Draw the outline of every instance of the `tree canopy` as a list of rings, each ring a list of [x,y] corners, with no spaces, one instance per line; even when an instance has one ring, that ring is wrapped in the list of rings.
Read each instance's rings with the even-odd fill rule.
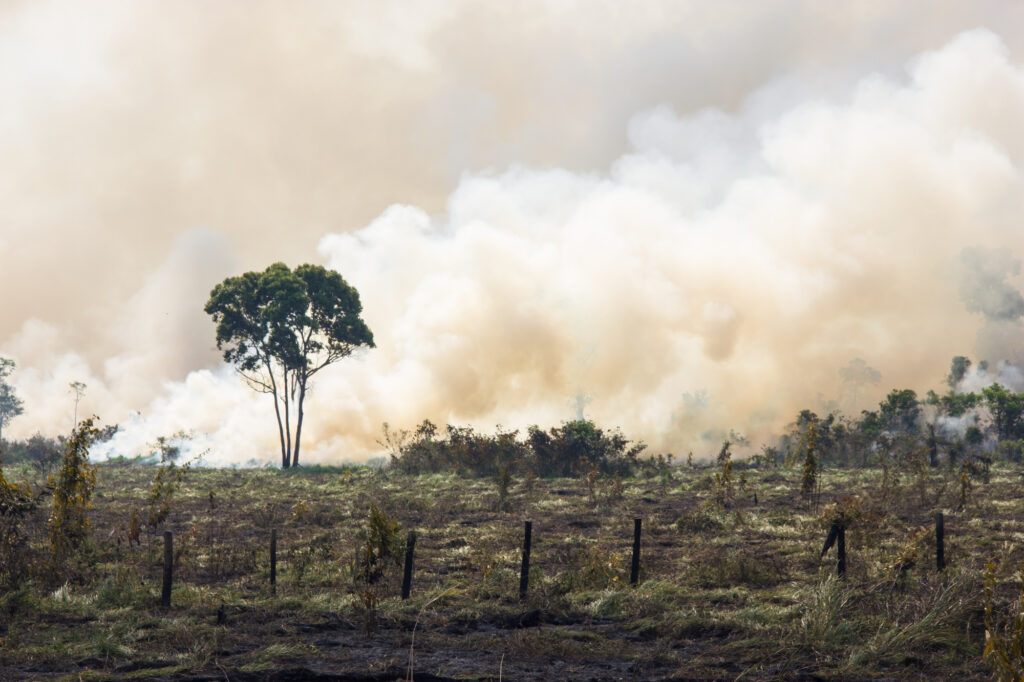
[[[2,437],[3,428],[15,417],[23,413],[23,403],[14,391],[13,387],[7,382],[7,378],[12,373],[16,366],[14,361],[8,358],[0,357],[0,437]]]
[[[300,265],[293,271],[282,263],[274,263],[262,272],[249,272],[226,279],[213,289],[205,308],[216,324],[216,341],[225,361],[233,365],[252,388],[272,394],[278,424],[283,468],[298,465],[303,421],[303,405],[313,376],[326,367],[350,355],[360,347],[374,347],[373,335],[360,316],[362,309],[358,292],[335,271],[309,264]]]

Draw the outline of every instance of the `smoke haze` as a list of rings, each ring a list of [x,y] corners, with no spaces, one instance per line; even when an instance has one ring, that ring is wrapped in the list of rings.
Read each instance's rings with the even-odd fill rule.
[[[876,403],[891,387],[937,388],[953,355],[1022,363],[1020,246],[1024,198],[1024,32],[1024,6],[1007,2],[832,3],[772,1],[731,8],[696,1],[629,5],[430,3],[76,3],[43,1],[0,6],[0,285],[5,293],[0,352],[19,363],[12,379],[26,406],[4,434],[67,433],[73,418],[69,381],[88,385],[79,410],[123,427],[103,453],[134,454],[158,436],[194,429],[210,463],[277,461],[276,429],[269,399],[248,390],[215,351],[213,326],[202,310],[211,287],[225,277],[282,261],[326,263],[358,288],[378,346],[321,374],[310,397],[303,448],[307,462],[365,458],[375,452],[382,421],[407,429],[424,418],[493,427],[556,424],[577,415],[573,396],[587,396],[586,415],[669,452],[715,448],[714,439],[734,428],[757,443],[786,425],[799,409],[835,399],[852,411]]]

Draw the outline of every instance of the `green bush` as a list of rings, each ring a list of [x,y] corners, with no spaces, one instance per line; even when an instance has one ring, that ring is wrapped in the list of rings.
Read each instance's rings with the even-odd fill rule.
[[[92,493],[96,483],[96,467],[88,462],[88,448],[97,438],[99,431],[94,425],[94,419],[90,418],[81,422],[74,430],[71,437],[66,443],[58,474],[50,480],[53,490],[53,507],[48,524],[50,539],[56,567],[60,567],[88,541],[90,524],[88,515]]]
[[[555,427],[545,432],[535,426],[529,429],[528,439],[531,457],[529,463],[539,476],[570,477],[583,476],[595,469],[605,474],[629,475],[638,465],[638,456],[646,448],[643,443],[633,444],[618,431],[607,433],[588,420],[577,420],[564,423],[561,427]]]
[[[447,426],[445,434],[439,437],[437,427],[426,419],[413,434],[402,432],[395,434],[388,431],[385,424],[385,437],[392,450],[391,466],[401,472],[411,474],[420,474],[453,471],[463,474],[492,477],[507,469],[511,473],[521,471],[528,452],[527,446],[518,439],[518,432],[500,430],[493,436],[477,433],[470,427]]]
[[[646,447],[641,443],[632,443],[618,431],[606,432],[588,420],[571,421],[545,431],[536,426],[530,427],[524,441],[520,440],[518,431],[499,430],[493,435],[480,434],[470,427],[448,426],[443,434],[427,419],[412,433],[390,431],[385,424],[385,440],[381,443],[391,450],[391,467],[404,473],[420,474],[450,471],[468,475],[496,477],[505,469],[511,474],[525,475],[527,471],[546,477],[581,477],[594,470],[609,475],[629,475],[639,466],[638,456]]]

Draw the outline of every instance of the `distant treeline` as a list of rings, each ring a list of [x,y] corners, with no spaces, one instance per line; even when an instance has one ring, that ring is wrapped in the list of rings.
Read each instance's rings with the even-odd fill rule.
[[[893,389],[875,410],[865,410],[856,418],[835,411],[822,416],[809,409],[801,410],[784,434],[746,461],[751,466],[794,466],[812,457],[816,467],[926,466],[985,466],[995,460],[1024,462],[1024,393],[1014,393],[996,382],[976,393],[958,390],[971,361],[957,356],[947,381],[949,389],[945,395],[930,391],[922,401],[913,389]],[[594,472],[627,475],[644,466],[662,469],[674,461],[693,463],[693,452],[682,458],[669,454],[640,458],[647,448],[643,443],[630,441],[620,431],[605,431],[588,420],[575,420],[547,430],[532,425],[526,432],[500,430],[490,436],[468,427],[448,426],[443,430],[427,420],[413,431],[391,431],[385,423],[382,445],[389,449],[392,469],[412,474],[452,471],[467,475],[532,474],[543,477],[555,476],[578,477]],[[744,438],[734,433],[721,445],[724,452],[732,445],[746,445]],[[698,453],[699,459],[710,460],[714,453]]]
[[[8,465],[29,464],[41,469],[54,468],[61,459],[68,439],[64,436],[50,437],[37,433],[24,440],[6,439],[0,439],[0,465],[4,466]],[[96,443],[111,439],[118,429],[117,425],[111,425],[97,431]]]
[[[811,410],[802,410],[776,445],[766,445],[752,459],[753,463],[790,464],[803,459],[810,442],[821,465],[862,467],[917,462],[933,467],[943,463],[954,466],[990,463],[995,460],[1024,462],[1024,393],[1014,393],[996,382],[978,392],[959,392],[955,389],[963,375],[954,373],[950,377],[950,390],[942,396],[931,390],[922,401],[912,389],[892,390],[875,410],[865,410],[856,418],[833,412],[821,417]],[[966,358],[956,358],[953,367],[966,362]]]
[[[792,466],[806,461],[810,452],[816,467],[927,466],[973,466],[999,460],[1024,462],[1024,396],[995,382],[978,392],[962,391],[963,379],[972,362],[964,357],[956,357],[947,380],[949,390],[943,395],[930,390],[923,400],[911,389],[892,390],[875,410],[864,410],[857,418],[834,411],[821,416],[808,408],[799,412],[784,434],[745,461],[749,466]],[[645,467],[663,470],[674,462],[693,464],[694,453],[648,456],[646,444],[630,440],[620,431],[603,429],[588,419],[577,419],[546,430],[534,425],[525,431],[497,429],[493,434],[480,433],[471,427],[450,425],[440,428],[427,419],[412,431],[394,431],[385,424],[381,445],[390,453],[390,469],[409,474],[452,472],[473,476],[534,475],[541,477],[582,477],[594,473],[627,476]],[[3,465],[26,463],[42,468],[54,467],[64,451],[65,439],[36,435],[24,440],[0,440]],[[741,435],[732,433],[721,447],[748,445]],[[97,433],[96,443],[112,437],[118,427],[111,426]],[[155,463],[151,452],[121,462]],[[714,452],[697,452],[698,460],[713,460]]]
[[[60,461],[64,445],[65,438],[50,438],[37,434],[25,440],[0,440],[0,451],[3,465],[22,464],[31,464],[43,468],[54,466]]]

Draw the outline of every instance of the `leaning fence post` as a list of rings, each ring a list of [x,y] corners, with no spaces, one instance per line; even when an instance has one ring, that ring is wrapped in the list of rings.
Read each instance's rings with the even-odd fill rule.
[[[841,578],[845,577],[846,569],[846,556],[845,533],[845,524],[840,524],[838,532],[837,543],[837,575]]]
[[[519,594],[520,600],[525,599],[528,589],[532,528],[532,521],[525,521],[521,573],[520,579]]]
[[[404,571],[401,592],[401,599],[405,600],[409,598],[411,589],[411,582],[413,567],[413,556],[416,539],[416,535],[415,531],[408,531],[404,567]]]
[[[164,608],[169,608],[171,604],[171,595],[173,575],[173,541],[171,531],[164,531],[164,552],[163,583],[162,588],[161,603]]]
[[[270,582],[272,594],[276,595],[277,552],[277,529],[271,529],[270,548]]]
[[[640,558],[641,536],[641,532],[642,518],[634,518],[634,530],[633,547],[630,580],[630,585],[637,586],[639,579]]]
[[[823,558],[833,544],[837,544],[837,573],[839,577],[845,577],[846,568],[845,523],[838,519],[833,522],[820,554],[820,558]]]
[[[935,514],[936,559],[936,563],[937,571],[943,571],[945,567],[944,548],[944,520],[943,513],[940,511]]]

